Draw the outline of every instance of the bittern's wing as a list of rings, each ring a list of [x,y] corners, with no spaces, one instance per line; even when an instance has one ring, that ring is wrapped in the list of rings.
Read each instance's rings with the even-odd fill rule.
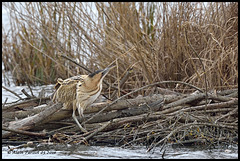
[[[73,83],[81,81],[79,82],[83,82],[83,80],[89,75],[77,75],[79,76],[75,76],[65,79],[62,84],[63,85],[68,85]]]
[[[63,81],[60,77],[59,79],[58,77],[57,82],[54,87],[56,90],[60,87],[63,82]]]
[[[55,88],[56,90],[53,97],[53,101],[55,102],[55,101],[63,103],[67,103],[72,102],[76,99],[76,86],[79,81],[83,81],[83,79],[88,75],[78,75],[80,76],[76,76],[68,78],[64,80],[60,79],[60,77],[57,81],[57,85],[56,83]]]

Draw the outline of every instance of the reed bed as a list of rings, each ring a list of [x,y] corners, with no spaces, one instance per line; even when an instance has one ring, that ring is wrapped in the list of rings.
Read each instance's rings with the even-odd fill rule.
[[[105,78],[102,94],[111,101],[93,105],[84,111],[86,117],[79,120],[90,131],[83,134],[71,120],[72,110],[64,111],[61,104],[52,104],[51,97],[36,98],[25,92],[27,100],[19,96],[19,100],[11,104],[5,102],[2,106],[3,114],[3,124],[2,137],[4,142],[9,143],[13,140],[17,141],[32,140],[38,142],[101,145],[120,145],[124,147],[135,145],[145,145],[150,152],[157,146],[165,147],[168,143],[182,145],[202,145],[213,146],[221,144],[238,144],[238,6],[238,2],[212,2],[206,3],[198,2],[194,3],[176,2],[149,2],[145,3],[123,2],[97,2],[91,3],[69,2],[44,2],[8,3],[4,2],[3,6],[9,10],[10,24],[9,30],[2,26],[2,59],[5,71],[11,71],[16,85],[26,85],[54,84],[59,77],[64,79],[79,74],[86,74],[114,63],[116,66]],[[17,94],[3,86],[3,88],[17,95]]]
[[[92,71],[103,68],[112,63],[117,63],[117,68],[109,74],[106,80],[118,88],[113,98],[119,97],[127,92],[155,82],[167,80],[180,81],[192,84],[202,89],[218,89],[235,88],[238,84],[238,2],[191,3],[177,2],[172,3],[164,2],[149,2],[145,3],[123,2],[96,2],[92,3],[66,2],[46,2],[8,3],[3,2],[3,6],[9,10],[10,24],[10,29],[2,28],[2,58],[5,70],[13,73],[15,85],[21,85],[25,84],[34,85],[55,83],[58,77],[65,78],[79,74],[86,74],[90,73],[68,60],[64,59],[61,55],[67,56],[88,69]],[[185,86],[180,84],[165,84],[160,86],[177,90],[187,90]],[[140,91],[135,95],[148,95],[150,90]],[[104,93],[109,93],[113,89],[105,89]]]

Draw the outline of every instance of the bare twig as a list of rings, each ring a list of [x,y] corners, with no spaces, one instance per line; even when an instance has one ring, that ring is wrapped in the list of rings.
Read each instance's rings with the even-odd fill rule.
[[[94,72],[84,66],[78,63],[69,57],[60,53],[59,54],[60,56],[64,58],[77,65],[78,66],[79,66],[85,70],[90,73]]]
[[[88,140],[94,136],[99,132],[104,130],[111,122],[112,121],[108,121],[108,122],[104,124],[104,125],[97,129],[89,135],[84,138],[87,140]]]
[[[39,133],[26,131],[22,130],[12,129],[5,127],[2,126],[2,130],[13,132],[19,134],[25,135],[36,136],[46,136],[46,133]]]
[[[32,97],[37,97],[35,96],[34,96],[33,92],[28,82],[27,85],[31,93]]]
[[[8,99],[8,97],[7,97],[4,102],[2,106],[3,109]]]
[[[238,109],[238,107],[235,108],[235,109],[224,115],[220,117],[216,120],[215,119],[215,123],[216,123],[220,120],[234,114],[236,114],[236,112]]]
[[[33,102],[37,102],[41,100],[41,101],[45,101],[50,99],[50,97],[46,97],[44,98],[33,98],[29,100],[25,100],[20,102],[11,104],[7,106],[5,106],[1,109],[4,111],[5,110],[10,110],[11,108],[15,108],[16,106],[20,106],[19,105],[28,103]]]
[[[27,98],[32,98],[32,96],[28,94],[25,90],[25,89],[20,90],[22,91],[25,96],[27,96]]]
[[[18,95],[18,94],[13,91],[9,89],[4,86],[2,86],[2,88],[10,92],[16,96],[21,100],[23,100],[23,98]]]

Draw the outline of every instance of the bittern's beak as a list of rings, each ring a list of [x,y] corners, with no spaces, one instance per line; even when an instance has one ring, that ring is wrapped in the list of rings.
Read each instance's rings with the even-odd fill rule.
[[[112,65],[106,68],[102,71],[102,77],[104,77],[110,70],[111,69],[115,67],[115,65]]]

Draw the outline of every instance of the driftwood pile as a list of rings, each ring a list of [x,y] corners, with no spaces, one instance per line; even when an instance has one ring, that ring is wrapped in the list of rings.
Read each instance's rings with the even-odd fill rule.
[[[231,89],[218,92],[208,92],[207,95],[199,89],[195,92],[190,94],[183,94],[170,91],[157,87],[160,93],[148,96],[139,96],[133,99],[126,99],[128,95],[137,91],[131,92],[111,102],[94,103],[93,105],[84,111],[84,118],[80,119],[81,124],[85,126],[88,132],[83,134],[71,117],[72,111],[62,109],[62,103],[53,104],[49,97],[43,98],[30,98],[21,102],[8,105],[3,105],[2,110],[3,119],[2,134],[2,138],[5,143],[28,141],[45,142],[43,141],[58,143],[98,145],[111,145],[120,146],[143,145],[148,147],[148,152],[157,146],[163,146],[168,143],[186,145],[193,145],[200,144],[215,145],[221,143],[225,143],[230,144],[238,142],[238,89]]]

